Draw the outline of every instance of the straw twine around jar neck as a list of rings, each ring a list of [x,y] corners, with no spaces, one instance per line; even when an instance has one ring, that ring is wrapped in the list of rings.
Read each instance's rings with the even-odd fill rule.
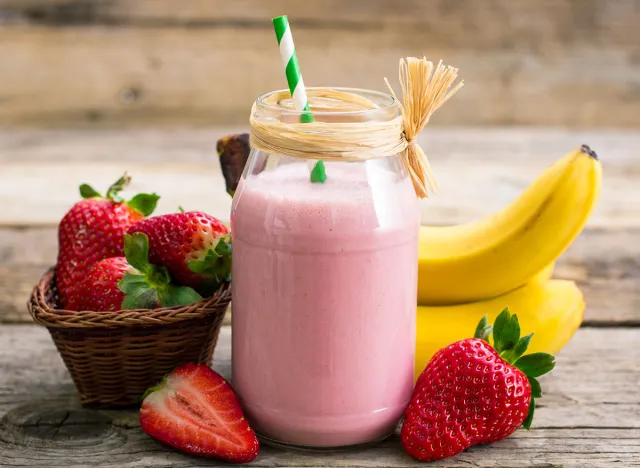
[[[418,198],[428,197],[429,192],[436,193],[438,187],[427,157],[416,141],[417,136],[427,123],[433,113],[464,85],[462,81],[451,88],[457,77],[457,68],[445,66],[440,61],[436,67],[429,60],[409,57],[400,59],[399,75],[402,92],[402,102],[398,99],[386,78],[386,83],[397,102],[401,115],[391,119],[344,122],[331,122],[317,121],[306,123],[295,122],[289,123],[276,119],[257,116],[255,103],[252,109],[250,120],[251,128],[250,146],[272,154],[280,154],[303,159],[310,159],[358,161],[386,157],[401,153],[403,163],[412,180]],[[380,108],[378,104],[357,93],[331,88],[315,88],[307,90],[312,111],[350,112]],[[281,93],[273,93],[266,104],[287,109],[281,102],[285,95]]]

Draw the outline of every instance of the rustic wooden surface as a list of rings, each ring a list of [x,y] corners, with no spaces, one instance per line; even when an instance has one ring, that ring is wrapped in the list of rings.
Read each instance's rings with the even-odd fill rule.
[[[640,467],[640,393],[636,390],[640,380],[640,329],[619,328],[599,329],[580,329],[574,340],[559,355],[556,370],[541,379],[546,394],[539,402],[533,429],[529,433],[521,429],[511,437],[491,446],[475,447],[455,458],[430,465],[438,467],[566,467]],[[4,415],[0,421],[0,466],[60,466],[81,468],[89,466],[152,467],[223,466],[216,462],[185,456],[162,446],[149,438],[140,430],[135,411],[95,411],[79,408],[71,381],[46,331],[33,325],[2,325],[0,331],[0,412]],[[398,437],[394,436],[375,448],[327,454],[288,452],[263,446],[257,460],[251,465],[290,467],[390,467],[423,466],[403,453]],[[215,368],[228,378],[230,371],[230,330],[225,326],[216,354]]]
[[[602,199],[588,227],[559,261],[554,276],[575,279],[583,290],[588,304],[582,329],[559,355],[557,369],[542,380],[546,393],[536,413],[535,431],[518,431],[514,436],[490,447],[476,447],[453,459],[432,465],[446,467],[640,467],[640,346],[640,187],[639,132],[625,131],[585,132],[517,129],[431,129],[421,137],[441,181],[442,193],[423,204],[423,221],[438,224],[465,222],[491,213],[511,201],[543,168],[580,143],[588,143],[599,153],[605,167]],[[226,219],[230,201],[225,193],[214,149],[216,138],[241,128],[217,128],[199,131],[0,131],[0,378],[0,466],[155,467],[217,466],[216,462],[188,457],[164,448],[141,433],[134,411],[94,411],[80,408],[71,380],[46,331],[31,324],[24,303],[38,276],[56,260],[56,222],[77,198],[76,186],[85,180],[102,189],[127,168],[134,176],[134,189],[155,190],[164,195],[160,211],[172,211],[178,206],[202,209]],[[303,454],[263,448],[256,466],[420,466],[403,453],[396,435],[375,448],[326,454]],[[230,372],[230,330],[224,327],[214,367],[228,377]]]
[[[269,18],[285,13],[291,17],[299,57],[307,85],[355,86],[384,90],[383,76],[396,79],[398,57],[412,55],[441,59],[458,67],[468,85],[434,118],[434,124],[492,125],[516,125],[523,124],[638,128],[640,124],[640,40],[640,0],[395,0],[269,0],[0,0],[0,42],[3,46],[0,73],[0,125],[40,127],[189,124],[206,126],[215,123],[244,122],[255,95],[286,86]]]

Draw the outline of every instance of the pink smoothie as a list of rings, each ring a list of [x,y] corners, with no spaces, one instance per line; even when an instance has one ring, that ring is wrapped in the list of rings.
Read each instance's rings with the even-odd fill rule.
[[[409,401],[413,385],[417,270],[418,205],[411,182],[389,171],[375,167],[366,171],[362,163],[327,164],[328,181],[324,184],[310,184],[307,164],[301,162],[281,166],[244,179],[235,195],[232,217],[233,249],[233,385],[239,394],[247,415],[257,431],[268,438],[291,444],[320,447],[351,445],[379,440],[392,433]]]

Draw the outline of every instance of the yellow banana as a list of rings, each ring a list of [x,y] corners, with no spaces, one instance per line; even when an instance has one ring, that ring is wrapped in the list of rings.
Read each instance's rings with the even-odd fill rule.
[[[555,262],[553,262],[548,265],[542,270],[531,278],[527,283],[534,282],[538,282],[542,283],[547,281],[552,277],[555,266]]]
[[[419,249],[418,304],[456,304],[482,300],[501,295],[524,284],[559,256],[582,230],[598,198],[601,184],[601,166],[594,152],[585,145],[568,154],[546,170],[513,202],[501,211],[477,222],[449,227],[422,226],[420,234]]]
[[[473,336],[477,324],[484,315],[488,315],[491,324],[496,317],[505,307],[518,316],[523,336],[530,333],[534,333],[528,352],[542,352],[557,353],[571,338],[581,323],[585,306],[582,294],[574,282],[565,280],[549,280],[547,281],[534,281],[501,296],[487,300],[465,304],[445,306],[418,306],[417,311],[417,328],[415,372],[417,377],[437,350],[459,340]]]

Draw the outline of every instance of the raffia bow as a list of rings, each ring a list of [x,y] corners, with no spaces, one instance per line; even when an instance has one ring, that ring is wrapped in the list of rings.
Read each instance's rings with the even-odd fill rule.
[[[426,155],[416,141],[416,137],[428,122],[432,114],[463,86],[462,80],[451,88],[457,78],[457,68],[443,65],[441,60],[436,67],[425,58],[400,58],[399,75],[402,92],[402,102],[396,95],[385,77],[386,83],[397,102],[401,115],[395,118],[380,121],[287,123],[274,119],[264,119],[256,116],[256,105],[252,110],[250,143],[252,147],[268,152],[306,159],[341,160],[355,161],[386,157],[401,153],[404,166],[411,178],[417,197],[424,198],[438,190],[438,185]],[[362,96],[347,91],[328,88],[310,88],[308,94],[312,111],[346,111],[376,109],[378,105]],[[267,104],[285,106],[280,103],[286,94],[274,93]]]
[[[449,89],[456,80],[458,69],[450,66],[444,66],[441,60],[434,69],[433,63],[423,58],[408,57],[400,59],[399,72],[399,79],[402,91],[402,101],[400,101],[386,78],[385,81],[391,93],[397,100],[403,119],[403,134],[407,144],[403,159],[405,166],[411,177],[418,198],[428,197],[429,191],[435,193],[439,188],[426,154],[416,141],[416,137],[428,122],[432,114],[465,84],[461,80],[455,87]]]

